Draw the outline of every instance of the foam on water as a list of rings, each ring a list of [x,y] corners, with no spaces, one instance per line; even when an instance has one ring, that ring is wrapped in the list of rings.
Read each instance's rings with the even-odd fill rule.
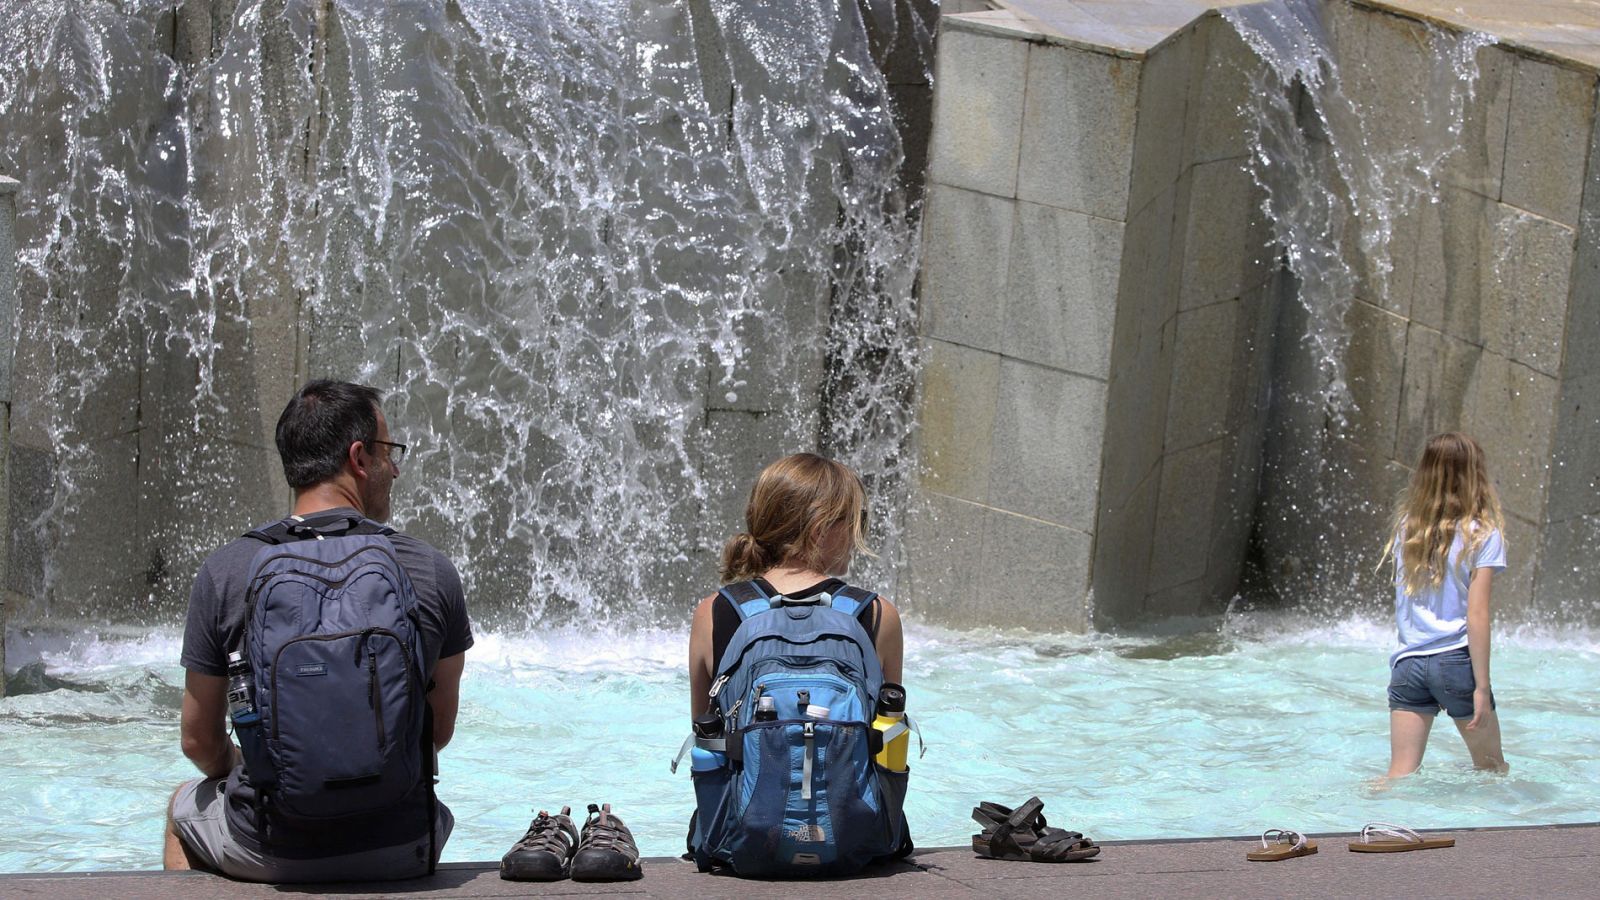
[[[1591,752],[1600,737],[1600,707],[1589,688],[1600,674],[1600,636],[1590,631],[1519,630],[1495,637],[1494,673],[1512,774],[1503,778],[1472,772],[1453,727],[1438,723],[1423,772],[1386,791],[1372,786],[1387,764],[1386,662],[1393,626],[1370,618],[1322,623],[1300,614],[1246,613],[1201,632],[1154,637],[949,631],[908,621],[906,680],[929,750],[914,763],[909,812],[915,837],[923,847],[964,843],[969,809],[980,798],[1012,802],[1040,793],[1054,821],[1104,839],[1242,834],[1281,824],[1306,830],[1351,830],[1372,819],[1436,827],[1587,821],[1600,800],[1600,765]],[[647,855],[676,854],[693,800],[688,778],[666,772],[687,725],[686,635],[679,629],[625,633],[480,633],[469,659],[456,738],[442,756],[442,796],[459,818],[447,860],[494,860],[521,833],[534,809],[610,801],[633,827]],[[13,635],[13,656],[20,661],[40,660],[66,687],[0,700],[0,756],[8,760],[8,823],[0,870],[154,868],[159,861],[152,842],[128,841],[128,834],[158,834],[161,805],[173,786],[193,772],[178,750],[178,635],[160,630],[141,639]]]

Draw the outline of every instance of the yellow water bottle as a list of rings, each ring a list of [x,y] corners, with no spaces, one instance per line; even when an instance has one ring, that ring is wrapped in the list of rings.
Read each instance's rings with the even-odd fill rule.
[[[871,726],[880,733],[882,749],[874,756],[877,765],[889,771],[906,772],[909,742],[909,729],[905,721],[906,694],[903,687],[897,684],[885,682],[879,694],[875,718]]]

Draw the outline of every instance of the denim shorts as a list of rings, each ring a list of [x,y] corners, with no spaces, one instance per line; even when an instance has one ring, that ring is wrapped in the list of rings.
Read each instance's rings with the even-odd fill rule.
[[[1388,690],[1390,710],[1405,710],[1433,716],[1442,708],[1453,719],[1471,718],[1473,714],[1473,697],[1475,681],[1468,649],[1463,647],[1435,654],[1402,658],[1394,665]],[[1492,692],[1490,709],[1495,709]]]

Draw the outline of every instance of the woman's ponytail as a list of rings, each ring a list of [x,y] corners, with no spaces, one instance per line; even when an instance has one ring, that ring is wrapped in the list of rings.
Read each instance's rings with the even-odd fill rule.
[[[749,532],[742,531],[730,538],[722,550],[720,579],[725,584],[749,580],[762,574],[778,562]]]

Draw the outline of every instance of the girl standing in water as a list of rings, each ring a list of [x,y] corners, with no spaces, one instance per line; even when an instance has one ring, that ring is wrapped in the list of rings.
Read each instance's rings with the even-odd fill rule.
[[[1454,721],[1477,768],[1506,772],[1490,679],[1490,633],[1492,578],[1506,566],[1502,511],[1497,494],[1489,478],[1482,449],[1472,437],[1462,433],[1443,433],[1430,438],[1398,507],[1384,557],[1393,556],[1396,616],[1399,648],[1391,657],[1391,680],[1388,690],[1391,730],[1390,778],[1409,774],[1419,769],[1434,718],[1442,707]]]

